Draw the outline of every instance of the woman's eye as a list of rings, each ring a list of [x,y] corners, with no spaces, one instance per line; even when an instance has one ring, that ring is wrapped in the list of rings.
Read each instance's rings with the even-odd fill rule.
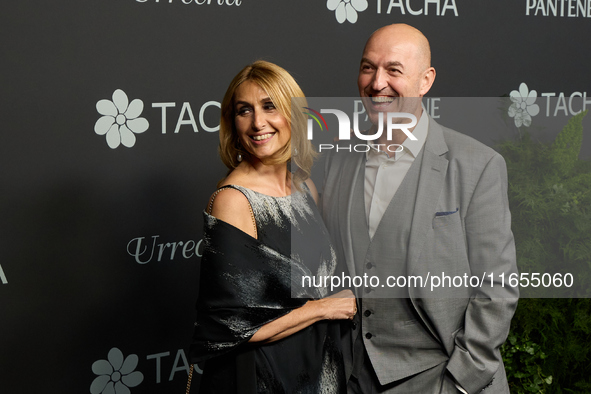
[[[236,111],[237,115],[245,115],[249,113],[250,112],[250,108],[245,106],[243,107],[241,107]]]
[[[268,110],[276,109],[275,108],[275,106],[273,102],[271,101],[267,101],[263,103],[263,109]]]

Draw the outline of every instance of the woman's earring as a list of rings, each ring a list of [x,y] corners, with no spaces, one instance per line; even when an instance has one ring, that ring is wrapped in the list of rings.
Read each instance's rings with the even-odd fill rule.
[[[242,154],[240,152],[238,153],[236,158],[239,163],[243,160]]]
[[[297,148],[294,148],[293,151],[293,156],[297,156],[298,155],[298,151]]]

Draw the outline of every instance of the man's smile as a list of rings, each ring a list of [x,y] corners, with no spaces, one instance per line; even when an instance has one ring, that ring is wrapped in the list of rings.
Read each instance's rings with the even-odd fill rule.
[[[370,96],[372,103],[376,104],[385,103],[391,103],[394,101],[394,97],[390,96]]]

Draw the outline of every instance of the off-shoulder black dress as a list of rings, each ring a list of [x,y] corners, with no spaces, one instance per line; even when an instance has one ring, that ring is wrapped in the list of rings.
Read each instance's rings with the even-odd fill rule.
[[[328,289],[319,285],[320,279],[335,273],[336,259],[328,234],[313,200],[307,191],[297,192],[285,197],[271,197],[240,186],[227,186],[241,191],[250,203],[257,230],[257,239],[204,212],[204,250],[201,264],[200,285],[194,336],[190,351],[190,362],[201,364],[203,371],[199,392],[220,394],[231,393],[324,393],[328,394],[347,393],[340,341],[340,323],[336,321],[320,321],[282,340],[263,345],[247,342],[261,326],[305,304],[308,300],[321,298],[328,295]]]

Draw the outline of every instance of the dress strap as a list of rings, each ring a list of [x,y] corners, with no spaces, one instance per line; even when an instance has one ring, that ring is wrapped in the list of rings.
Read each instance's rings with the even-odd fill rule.
[[[212,195],[208,204],[207,213],[211,215],[213,204],[215,198],[222,190],[230,188],[241,192],[246,198],[248,202],[249,209],[254,228],[255,239],[258,239],[258,234],[256,222],[250,201],[248,197],[244,191],[237,187],[233,185],[226,185],[216,190]]]

